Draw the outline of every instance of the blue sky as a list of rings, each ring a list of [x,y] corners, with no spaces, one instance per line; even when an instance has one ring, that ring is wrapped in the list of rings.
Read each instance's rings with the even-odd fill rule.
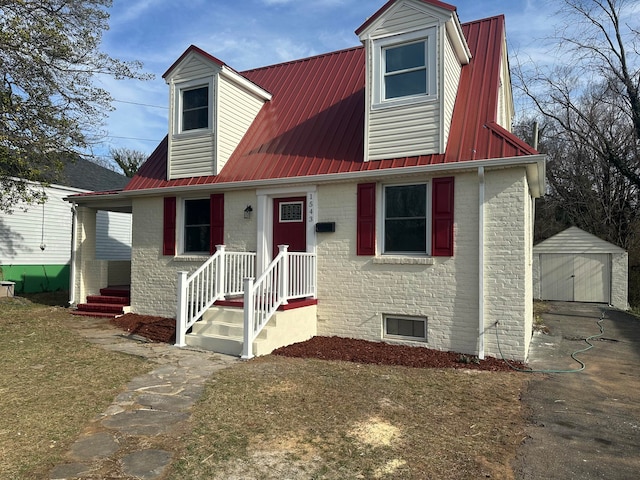
[[[103,37],[103,50],[116,58],[143,61],[145,71],[155,75],[155,79],[147,81],[127,81],[103,80],[101,85],[113,95],[115,110],[109,114],[105,128],[106,139],[94,147],[94,154],[103,157],[108,156],[109,147],[126,147],[150,154],[168,131],[168,88],[161,76],[190,44],[195,44],[239,71],[360,45],[354,31],[384,4],[385,0],[193,0],[184,3],[171,0],[113,0],[109,30]],[[552,32],[553,24],[549,0],[459,0],[454,3],[462,23],[503,13],[506,18],[508,43],[512,62],[516,53],[519,57],[546,58],[540,40]]]

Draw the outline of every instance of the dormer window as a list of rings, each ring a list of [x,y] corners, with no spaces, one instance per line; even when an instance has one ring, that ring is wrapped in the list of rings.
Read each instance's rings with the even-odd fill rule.
[[[402,104],[413,103],[437,98],[436,35],[436,27],[428,29],[374,40],[374,74],[377,80],[374,84],[374,95],[373,108]]]
[[[190,81],[186,82],[176,83],[174,87],[174,121],[175,129],[174,134],[188,134],[209,133],[213,131],[214,127],[213,109],[214,85],[213,75],[211,78]]]
[[[388,99],[418,95],[423,95],[427,93],[427,74],[426,41],[419,41],[419,42],[384,48],[384,61],[385,65],[384,80],[384,100]]]
[[[209,113],[208,98],[208,85],[182,91],[182,130],[185,131],[197,129],[204,129],[208,128]]]

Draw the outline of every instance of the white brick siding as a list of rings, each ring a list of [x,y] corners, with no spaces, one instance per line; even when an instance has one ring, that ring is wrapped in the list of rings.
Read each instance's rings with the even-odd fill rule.
[[[477,172],[473,170],[455,176],[455,200],[454,257],[433,257],[418,264],[407,264],[406,258],[394,259],[356,255],[356,182],[321,185],[317,188],[318,222],[336,222],[336,232],[316,234],[318,261],[318,335],[334,335],[379,341],[383,339],[383,314],[427,317],[427,342],[414,343],[432,348],[476,354],[478,350],[478,194],[479,188]],[[509,358],[524,359],[531,332],[531,277],[528,271],[531,259],[531,212],[526,213],[531,206],[524,167],[486,171],[485,242],[485,354],[499,357],[494,325],[497,320],[502,351]],[[173,317],[175,315],[177,272],[181,270],[192,271],[205,259],[162,256],[162,197],[135,199],[133,205],[132,306],[133,312]],[[256,247],[256,218],[243,219],[243,209],[250,204],[256,209],[256,196],[252,190],[225,193],[225,242],[229,251],[254,251]],[[427,176],[410,181],[430,181]]]
[[[133,246],[131,268],[131,306],[134,313],[172,317],[176,316],[177,290],[177,277],[179,271],[193,272],[206,260],[206,256],[162,256],[163,228],[163,197],[134,199],[133,204],[134,225],[133,230]],[[225,242],[228,251],[256,251],[256,222],[255,215],[250,219],[244,219],[243,212],[247,205],[252,205],[255,212],[256,198],[254,191],[225,192]]]
[[[426,316],[428,320],[427,347],[477,354],[478,333],[478,176],[474,172],[455,176],[455,241],[453,257],[435,257],[432,265],[375,264],[372,257],[355,256],[356,184],[321,186],[318,192],[320,221],[336,221],[336,233],[318,235],[318,331],[320,335],[335,335],[378,340],[382,339],[382,314]],[[525,217],[524,209],[530,204],[524,169],[494,170],[486,173],[485,248],[485,351],[487,355],[499,356],[493,324],[498,320],[500,339],[505,357],[524,359],[530,336],[530,307],[527,303],[531,296],[527,281],[527,245],[531,240],[530,214]]]

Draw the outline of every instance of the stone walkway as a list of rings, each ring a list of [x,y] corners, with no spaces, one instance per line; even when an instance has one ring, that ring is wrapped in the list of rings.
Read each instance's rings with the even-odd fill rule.
[[[142,357],[158,364],[158,368],[147,374],[134,378],[108,408],[88,425],[67,454],[68,462],[57,466],[50,472],[49,480],[76,479],[133,479],[152,480],[162,478],[168,466],[175,459],[170,447],[172,443],[184,430],[190,415],[190,408],[202,394],[206,380],[215,372],[238,362],[238,358],[190,348],[178,348],[167,344],[147,343],[143,338],[128,336],[121,331],[109,325],[106,320],[83,317],[75,323],[81,335],[106,349]]]

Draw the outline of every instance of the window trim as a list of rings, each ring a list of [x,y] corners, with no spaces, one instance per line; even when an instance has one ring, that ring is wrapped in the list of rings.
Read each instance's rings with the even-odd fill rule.
[[[438,99],[437,70],[437,27],[434,26],[426,29],[373,40],[373,88],[372,109],[430,101],[434,101]],[[425,42],[426,93],[385,99],[385,52],[390,48],[417,43],[421,41]]]
[[[432,180],[426,180],[418,182],[409,182],[380,184],[377,198],[379,198],[378,215],[377,222],[380,227],[378,229],[378,245],[381,245],[380,254],[384,256],[413,257],[430,257],[432,250],[432,232],[433,226],[432,197]],[[387,252],[385,243],[386,221],[386,188],[391,187],[411,186],[409,185],[425,185],[426,209],[425,233],[426,237],[425,248],[425,252],[413,252],[409,251],[405,252]]]
[[[285,202],[281,202],[278,204],[279,208],[278,215],[278,219],[279,223],[300,223],[304,222],[304,201],[287,201]],[[301,214],[300,219],[287,220],[283,220],[282,215],[282,207],[286,205],[300,205]]]
[[[424,316],[397,315],[395,314],[383,314],[382,325],[382,334],[384,339],[419,342],[427,344],[428,338],[428,317]],[[422,322],[424,326],[424,336],[422,337],[411,336],[391,334],[388,333],[388,320],[390,319],[414,321]]]
[[[214,84],[213,77],[203,78],[185,82],[178,83],[174,85],[174,135],[185,136],[210,132],[214,131],[214,104],[213,100],[214,94]],[[206,128],[202,128],[183,130],[183,92],[208,86],[208,124]]]
[[[211,237],[211,205],[209,197],[188,197],[180,199],[180,208],[177,215],[179,220],[178,225],[178,255],[190,255],[194,256],[205,255],[209,255],[210,251],[209,244],[207,244],[206,249],[201,251],[185,251],[186,245],[186,205],[188,201],[197,201],[197,200],[209,202],[209,234]]]

